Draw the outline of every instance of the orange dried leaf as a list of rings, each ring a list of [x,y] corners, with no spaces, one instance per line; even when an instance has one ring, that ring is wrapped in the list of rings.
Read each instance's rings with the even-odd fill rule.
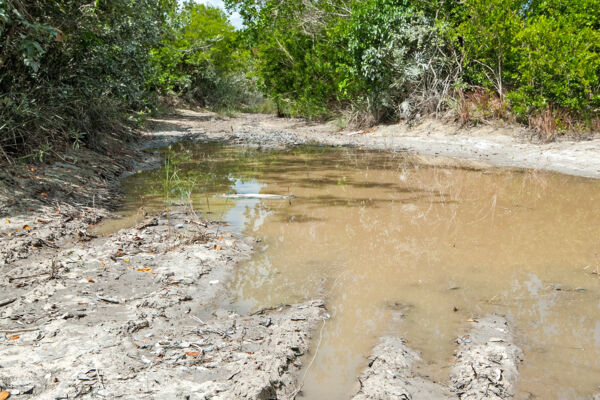
[[[20,338],[20,336],[16,335],[8,339],[8,341],[12,341],[16,340]]]
[[[215,250],[220,251],[222,248],[222,246],[220,245],[215,245],[214,248]]]
[[[32,228],[28,225],[25,225],[24,224],[23,229],[28,231]]]
[[[8,392],[0,392],[0,400],[5,400],[9,398],[10,397],[10,393]]]
[[[151,272],[152,270],[152,268],[138,268],[137,271],[142,272]]]
[[[94,280],[90,278],[89,280],[88,278],[88,282],[91,283],[95,283],[95,281]]]
[[[198,352],[186,352],[185,354],[188,356],[194,356],[192,357],[198,356],[201,354]]]
[[[48,198],[48,194],[46,193],[41,193],[41,197]]]

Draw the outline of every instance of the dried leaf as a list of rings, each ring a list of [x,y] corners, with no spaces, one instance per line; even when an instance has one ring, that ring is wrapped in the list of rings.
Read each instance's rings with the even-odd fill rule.
[[[0,400],[5,400],[9,398],[10,397],[10,393],[8,392],[0,392]]]
[[[220,251],[222,248],[222,246],[220,245],[214,245],[214,249],[218,251]]]
[[[93,279],[89,278],[88,281],[90,283],[95,283],[95,281]]]
[[[151,272],[152,270],[152,268],[138,268],[137,271],[142,272]]]
[[[26,230],[27,231],[28,231],[32,228],[28,225],[24,225],[22,229]]]
[[[8,237],[12,237],[13,234],[12,233],[8,233]]]
[[[20,338],[20,336],[16,335],[8,339],[8,341],[12,341],[16,340]]]
[[[48,198],[48,194],[46,193],[41,193],[41,197]]]
[[[200,355],[200,353],[198,352],[187,352],[185,353],[187,356],[191,356],[195,357]]]

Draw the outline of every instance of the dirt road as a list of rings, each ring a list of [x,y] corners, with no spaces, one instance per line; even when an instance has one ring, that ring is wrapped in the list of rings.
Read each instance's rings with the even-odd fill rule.
[[[108,398],[287,399],[301,393],[298,372],[310,359],[310,338],[326,316],[326,300],[308,299],[300,304],[276,307],[247,316],[216,307],[216,299],[229,296],[223,288],[237,263],[252,255],[254,239],[229,233],[219,222],[200,220],[183,208],[147,216],[143,224],[105,236],[94,235],[94,224],[112,215],[118,203],[120,178],[139,169],[156,167],[161,161],[152,149],[176,140],[213,140],[272,149],[308,143],[414,152],[458,158],[504,166],[538,168],[591,177],[600,177],[600,141],[534,144],[523,139],[523,132],[485,127],[465,132],[430,121],[414,127],[384,126],[366,132],[336,131],[331,124],[315,124],[260,115],[243,115],[227,119],[211,113],[180,111],[176,117],[153,120],[141,143],[104,155],[83,151],[75,152],[52,164],[40,166],[18,165],[0,173],[0,391],[9,392],[12,398]],[[510,398],[513,394],[521,356],[507,321],[497,316],[482,318],[473,328],[469,342],[457,338],[457,362],[450,381],[438,384],[412,372],[420,357],[399,338],[383,338],[357,382],[357,399],[418,398]]]

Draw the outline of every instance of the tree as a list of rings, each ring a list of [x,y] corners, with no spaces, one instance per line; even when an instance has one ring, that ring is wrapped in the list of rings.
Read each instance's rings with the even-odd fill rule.
[[[515,56],[514,38],[521,26],[521,18],[519,14],[522,4],[519,0],[466,0],[460,12],[462,21],[457,28],[457,34],[460,38],[461,46],[464,53],[464,61],[467,66],[466,72],[474,82],[485,85],[492,84],[501,100],[504,98],[506,72],[514,68]]]

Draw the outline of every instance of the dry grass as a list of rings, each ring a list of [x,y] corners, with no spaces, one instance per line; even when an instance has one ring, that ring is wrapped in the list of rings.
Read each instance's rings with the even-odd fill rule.
[[[551,107],[535,112],[529,115],[525,123],[532,132],[531,139],[550,142],[560,137],[566,137],[579,140],[584,139],[600,131],[600,118],[596,117],[589,119],[585,119],[566,110],[555,107]],[[502,121],[513,124],[517,124],[517,118],[511,111],[509,103],[500,99],[496,94],[483,89],[478,89],[467,92],[461,90],[457,91],[455,100],[452,104],[454,119],[462,127],[483,124],[490,124],[495,121]]]
[[[551,107],[547,109],[530,115],[528,119],[528,125],[533,131],[537,133],[538,139],[547,142],[551,142],[562,136],[574,139],[584,139],[595,133],[600,132],[600,118],[596,117],[585,120],[563,109],[553,108]]]
[[[475,126],[484,123],[490,123],[494,120],[502,120],[510,122],[514,122],[514,118],[510,113],[506,102],[502,102],[500,98],[494,94],[484,89],[477,89],[468,93],[461,90],[457,91],[457,95],[455,107],[455,120],[462,126]]]

